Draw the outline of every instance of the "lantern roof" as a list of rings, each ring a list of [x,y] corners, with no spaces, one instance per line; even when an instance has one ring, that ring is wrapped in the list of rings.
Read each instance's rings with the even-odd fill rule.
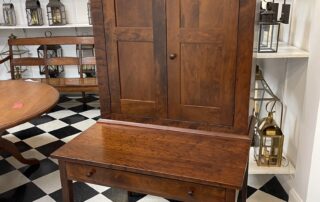
[[[34,9],[41,8],[40,2],[37,0],[26,0],[26,9]]]
[[[47,6],[48,7],[58,7],[65,6],[59,1],[61,0],[49,0],[49,2]]]

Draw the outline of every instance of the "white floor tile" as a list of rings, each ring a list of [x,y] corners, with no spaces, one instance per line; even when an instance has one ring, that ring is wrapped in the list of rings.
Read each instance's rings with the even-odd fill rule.
[[[90,110],[80,113],[82,115],[89,118],[94,118],[100,116],[101,114],[99,109],[93,109],[91,110]]]
[[[61,119],[66,117],[71,116],[75,114],[76,114],[76,113],[70,110],[59,110],[61,111],[52,112],[54,113],[49,113],[48,115],[56,119]]]
[[[74,127],[82,131],[84,131],[96,123],[96,121],[92,119],[88,119],[83,121],[82,121],[72,125]]]
[[[169,201],[163,198],[155,196],[149,195],[147,195],[147,196],[137,201],[140,202],[169,202]]]
[[[47,194],[49,194],[54,192],[60,189],[61,189],[60,175],[58,170],[49,174],[39,178],[33,181],[34,185],[35,184],[42,190]]]
[[[23,124],[22,124],[6,130],[10,133],[14,133],[22,130],[28,129],[34,127],[34,125],[28,122]]]
[[[59,139],[52,135],[47,133],[43,133],[45,134],[41,134],[24,140],[24,142],[28,144],[30,146],[34,148],[36,148],[50,143],[55,141],[59,140]]]
[[[16,188],[29,182],[31,181],[21,173],[19,171],[15,170],[14,171],[7,173],[3,175],[0,175],[0,193],[3,193],[15,188]]]
[[[35,158],[39,160],[42,160],[46,158],[45,156],[36,150],[34,149],[32,149],[22,153],[22,155],[26,158]],[[27,165],[20,162],[15,158],[11,156],[12,157],[7,158],[6,161],[7,161],[13,166],[17,169],[21,168]]]
[[[247,199],[247,202],[286,202],[278,198],[264,192],[257,190],[259,191],[257,191]]]
[[[275,176],[273,175],[249,175],[248,178],[248,185],[254,188],[258,189],[260,188],[273,177]]]
[[[55,202],[55,200],[51,198],[51,197],[47,195],[48,196],[45,196],[39,199],[34,201],[35,202]]]
[[[96,195],[96,196],[85,201],[86,202],[113,202],[111,200],[107,198],[103,195],[101,194],[100,194]]]
[[[58,160],[56,159],[54,159],[50,157],[47,158],[49,159],[56,164],[59,165]]]
[[[13,143],[15,143],[21,141],[21,140],[12,134],[9,134],[2,136],[3,138]]]
[[[99,101],[95,101],[87,103],[87,105],[95,108],[98,108],[100,105]]]
[[[94,189],[100,193],[101,193],[111,188],[109,187],[103,186],[94,184],[86,183],[86,184]]]
[[[55,121],[48,122],[44,124],[38,125],[37,127],[47,132],[52,132],[50,131],[56,130],[67,126],[69,125],[59,120],[53,120]]]

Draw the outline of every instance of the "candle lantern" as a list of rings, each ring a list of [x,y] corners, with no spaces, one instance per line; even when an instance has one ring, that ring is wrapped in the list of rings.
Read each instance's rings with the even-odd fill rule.
[[[67,24],[65,6],[59,1],[61,0],[49,0],[49,2],[47,6],[47,11],[48,21],[50,26],[62,25],[66,25]]]
[[[38,57],[41,58],[51,58],[62,57],[63,55],[63,51],[61,46],[59,45],[42,45],[37,49]],[[41,75],[46,75],[46,78],[57,78],[60,74],[60,73],[64,71],[64,67],[61,65],[51,65],[47,66],[39,66],[39,70]]]
[[[27,0],[26,3],[26,9],[28,25],[31,26],[40,26],[44,24],[43,21],[42,11],[40,3],[38,0]]]
[[[258,127],[256,129],[255,137],[254,139],[255,143],[254,156],[258,166],[276,166],[280,167],[282,160],[282,155],[284,136],[281,130],[277,125],[273,118],[273,112],[269,112],[268,117],[264,118],[258,123]]]
[[[4,25],[9,26],[16,26],[17,22],[16,24],[16,18],[14,6],[12,3],[3,3],[3,11],[4,21]]]
[[[77,55],[80,59],[88,57],[95,57],[94,45],[76,45]],[[95,77],[96,75],[96,67],[95,65],[87,64],[83,65],[83,64],[78,66],[79,73],[81,77]]]
[[[278,47],[280,30],[280,23],[276,22],[260,22],[259,44],[258,48],[258,52],[262,53],[271,52],[276,52],[278,51]]]
[[[92,21],[91,8],[91,0],[89,0],[87,4],[87,10],[88,14],[89,24],[92,25]]]

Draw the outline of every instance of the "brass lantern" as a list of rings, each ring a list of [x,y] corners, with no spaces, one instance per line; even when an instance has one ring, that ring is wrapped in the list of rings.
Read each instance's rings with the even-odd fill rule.
[[[3,3],[3,11],[4,21],[4,25],[9,26],[16,26],[17,22],[16,21],[16,16],[14,6],[12,3]]]
[[[39,1],[37,0],[27,0],[26,3],[26,10],[27,16],[28,26],[40,26],[44,24],[43,19],[41,6]]]
[[[77,56],[82,59],[82,58],[91,57],[95,57],[94,45],[89,44],[87,45],[78,45],[76,46]],[[89,64],[91,65],[85,64],[87,65],[79,65],[79,73],[81,77],[95,77],[96,75],[96,67],[97,66]]]
[[[51,58],[62,57],[63,55],[63,51],[61,46],[59,45],[42,45],[37,48],[38,57],[41,58]],[[39,66],[39,70],[41,75],[46,75],[46,78],[55,78],[59,77],[60,73],[64,71],[64,67],[61,65],[52,65],[48,66]]]
[[[67,24],[66,16],[66,12],[65,7],[60,1],[61,0],[49,0],[49,2],[47,6],[47,10],[48,22],[50,26],[65,25]]]
[[[254,139],[255,143],[255,152],[254,156],[258,166],[276,166],[280,167],[282,160],[282,155],[284,136],[281,130],[278,126],[273,118],[273,112],[269,112],[268,116],[260,121],[256,130],[256,134]]]
[[[89,18],[89,25],[92,25],[92,21],[91,8],[91,0],[89,0],[87,4],[88,20]]]

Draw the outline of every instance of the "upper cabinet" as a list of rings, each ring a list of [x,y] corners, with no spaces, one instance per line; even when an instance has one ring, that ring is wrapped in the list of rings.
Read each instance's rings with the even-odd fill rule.
[[[252,62],[253,33],[255,10],[255,2],[248,0],[146,0],[93,0],[92,3],[94,28],[96,43],[101,52],[98,51],[100,90],[102,114],[104,118],[138,121],[211,130],[221,128],[241,133],[246,132],[248,126],[249,96]]]

